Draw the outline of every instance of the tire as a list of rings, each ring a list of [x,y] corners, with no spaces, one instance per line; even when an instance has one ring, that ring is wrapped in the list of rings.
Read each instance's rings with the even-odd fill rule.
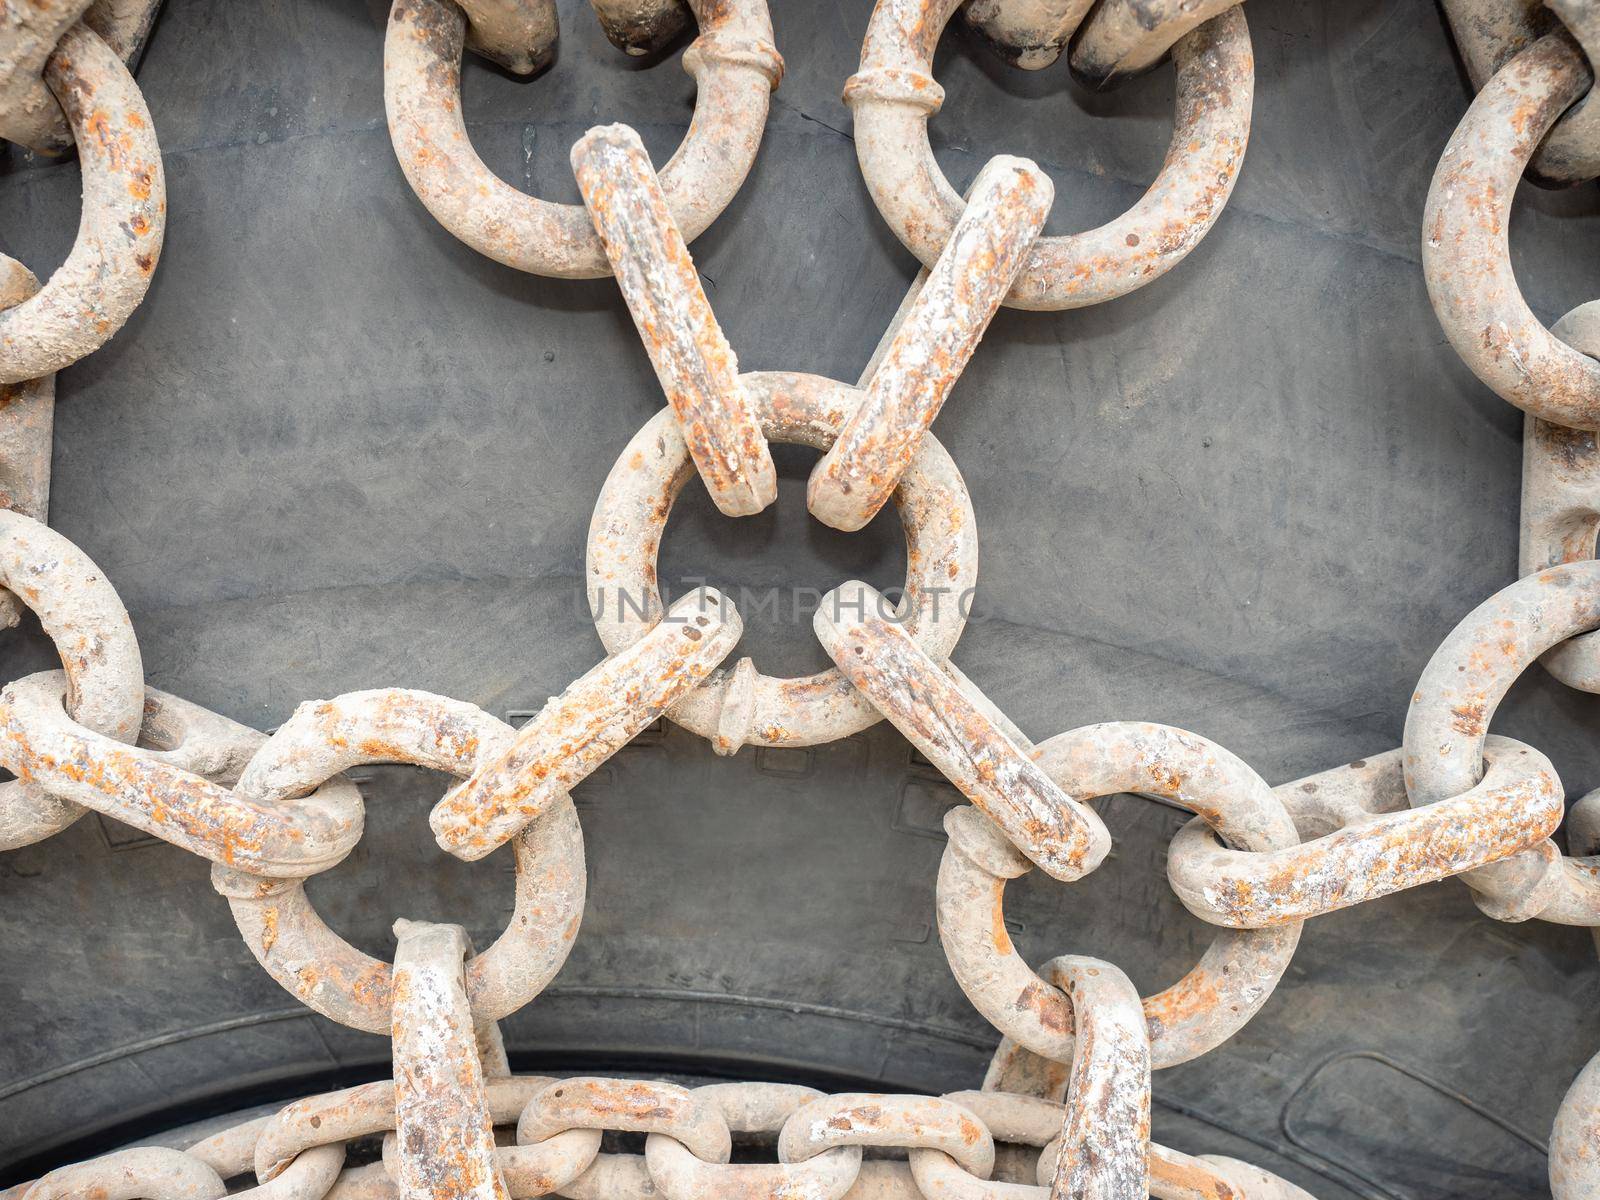
[[[536,709],[603,654],[582,602],[583,539],[609,465],[663,398],[613,282],[533,279],[478,256],[434,223],[403,181],[383,127],[381,6],[297,0],[236,6],[169,0],[140,71],[170,173],[168,242],[149,296],[122,334],[60,377],[51,522],[99,563],[131,609],[151,684],[266,729],[304,700],[386,685],[469,699],[504,717]],[[1422,203],[1434,162],[1469,98],[1437,12],[1402,0],[1327,6],[1250,0],[1258,82],[1252,143],[1237,194],[1205,242],[1173,273],[1115,304],[1055,314],[1002,311],[935,428],[970,485],[983,544],[978,604],[954,659],[1033,738],[1103,719],[1151,719],[1202,732],[1278,783],[1398,745],[1411,686],[1442,636],[1515,573],[1521,415],[1481,388],[1447,345],[1428,304],[1417,256]],[[670,725],[649,731],[576,792],[589,860],[589,904],[573,956],[546,994],[502,1024],[517,1069],[655,1071],[920,1092],[976,1087],[997,1038],[952,981],[933,920],[942,813],[960,797],[886,725],[826,746],[716,757],[702,739]],[[1491,922],[1450,880],[1313,922],[1272,1001],[1226,1046],[1156,1077],[1156,1137],[1180,1149],[1244,1156],[1327,1199],[1545,1196],[1544,1140],[1566,1086],[1600,1045],[1594,950],[1587,930]],[[48,842],[0,856],[0,1158],[6,1182],[195,1119],[384,1074],[388,1044],[309,1014],[257,967],[198,860],[93,814]],[[692,252],[742,365],[857,377],[916,267],[875,213],[859,176],[838,89],[855,65],[870,6],[775,0],[774,25],[789,64],[751,180]],[[1089,95],[1059,69],[1024,75],[952,29],[937,62],[948,100],[932,126],[939,157],[958,188],[1000,150],[1038,157],[1058,187],[1051,233],[1090,227],[1128,206],[1160,163],[1170,125],[1170,70]],[[903,543],[892,514],[849,536],[807,520],[803,492],[813,453],[786,448],[776,509],[734,525],[692,484],[672,516],[660,577],[779,593],[779,612],[747,613],[746,651],[774,674],[826,665],[788,589],[900,582]],[[593,122],[630,121],[661,164],[686,128],[693,86],[671,60],[641,66],[612,51],[585,7],[563,4],[562,61],[528,83],[468,64],[464,108],[488,165],[551,199],[576,200],[566,149]],[[1170,893],[1164,855],[1182,814],[1125,795],[1101,802],[1117,857],[1072,887],[1029,876],[1007,892],[1010,929],[1030,962],[1073,950],[1114,959],[1148,992],[1186,972],[1211,935]],[[501,928],[511,897],[507,852],[469,866],[438,852],[425,821],[443,777],[395,765],[363,771],[368,827],[357,852],[310,887],[329,922],[364,950],[388,956],[395,916],[461,921],[482,946]],[[1547,320],[1593,292],[1600,228],[1594,189],[1520,195],[1511,236],[1529,302]],[[77,170],[12,153],[0,156],[4,249],[44,274],[71,246]],[[1573,797],[1600,783],[1596,704],[1532,670],[1494,726],[1550,754]],[[54,664],[32,625],[0,638],[5,680]]]

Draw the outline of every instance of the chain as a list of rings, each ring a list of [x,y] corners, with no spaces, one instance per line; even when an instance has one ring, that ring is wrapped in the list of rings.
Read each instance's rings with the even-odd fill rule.
[[[554,1193],[575,1198],[698,1200],[720,1197],[910,1200],[1045,1197],[1063,1175],[1076,1195],[1147,1195],[1168,1200],[1308,1200],[1295,1185],[1234,1159],[1213,1155],[1193,1157],[1148,1141],[1149,1075],[1124,1070],[1125,1046],[1141,1034],[1129,1011],[1127,979],[1108,964],[1080,958],[1074,995],[1085,1015],[1110,1036],[1091,1072],[1065,1103],[1027,1095],[977,1091],[931,1096],[854,1093],[830,1095],[796,1085],[744,1081],[685,1088],[666,1081],[600,1077],[482,1076],[460,994],[448,987],[464,934],[454,925],[403,928],[400,943],[421,960],[433,986],[396,1008],[395,1078],[311,1096],[177,1150],[146,1146],[59,1169],[22,1189],[37,1199],[92,1194],[165,1200],[219,1200],[232,1180],[253,1175],[258,1185],[230,1193],[261,1200],[306,1196],[369,1200],[448,1195],[528,1198]],[[411,1055],[423,1027],[456,1035],[448,1058],[434,1041],[421,1061]],[[602,1151],[605,1136],[644,1134],[643,1154]],[[1118,1121],[1119,1105],[1132,1106],[1134,1120]]]
[[[700,283],[688,245],[725,208],[751,167],[782,65],[762,0],[593,0],[608,37],[631,54],[657,49],[692,17],[700,32],[685,56],[700,106],[683,145],[658,174],[631,128],[597,126],[571,150],[583,206],[547,204],[496,180],[471,149],[458,96],[464,48],[528,75],[550,62],[558,32],[552,0],[393,0],[384,48],[389,133],[407,181],[439,223],[485,255],[527,272],[616,278],[668,403],[623,450],[598,496],[587,547],[588,602],[607,656],[517,730],[471,703],[399,688],[305,702],[269,736],[146,686],[136,634],[115,589],[84,552],[44,525],[53,373],[107,340],[142,298],[160,250],[165,201],[154,127],[126,68],[155,6],[54,1],[0,26],[0,133],[45,150],[76,141],[85,183],[78,245],[46,285],[0,259],[0,582],[55,643],[63,667],[9,682],[0,701],[0,849],[42,841],[92,809],[205,858],[252,954],[289,993],[332,1021],[392,1038],[391,1078],[306,1098],[181,1150],[141,1148],[62,1168],[5,1196],[216,1200],[251,1173],[261,1200],[712,1198],[1292,1200],[1299,1188],[1236,1159],[1184,1156],[1150,1141],[1151,1073],[1204,1056],[1243,1027],[1275,992],[1308,919],[1457,875],[1490,917],[1600,927],[1600,791],[1571,806],[1566,856],[1551,841],[1567,808],[1557,771],[1536,748],[1487,732],[1501,697],[1535,659],[1568,685],[1600,693],[1600,450],[1600,301],[1545,329],[1520,295],[1510,265],[1506,218],[1524,170],[1562,181],[1600,173],[1587,48],[1596,18],[1579,0],[1445,3],[1479,94],[1443,153],[1426,206],[1422,258],[1429,294],[1448,338],[1482,382],[1527,413],[1520,579],[1481,604],[1441,643],[1415,686],[1401,747],[1275,787],[1221,745],[1176,727],[1123,720],[1071,729],[1034,744],[951,661],[977,574],[977,524],[960,470],[929,429],[999,307],[1070,309],[1125,295],[1176,266],[1221,215],[1244,159],[1254,86],[1249,32],[1238,5],[1178,0],[969,0],[964,15],[1016,65],[1037,70],[1067,52],[1072,71],[1101,86],[1171,59],[1178,93],[1172,148],[1151,189],[1122,217],[1087,233],[1042,236],[1054,189],[1034,162],[1000,155],[958,196],[933,160],[927,129],[943,98],[930,66],[957,0],[879,0],[846,93],[869,194],[922,269],[858,385],[784,371],[744,373]],[[512,1076],[496,1022],[532,1002],[559,972],[578,934],[585,903],[584,838],[569,791],[662,715],[707,738],[715,750],[828,743],[886,718],[971,801],[949,812],[935,892],[939,936],[956,982],[1002,1037],[981,1090],[937,1097],[822,1092],[764,1081],[687,1088],[657,1080]],[[829,526],[856,531],[892,502],[907,532],[907,581],[898,602],[855,580],[825,595],[813,622],[833,669],[777,680],[729,657],[743,632],[736,606],[710,587],[665,605],[655,563],[674,498],[696,476],[726,516],[752,515],[777,499],[772,441],[820,450],[806,503]],[[1117,792],[1145,796],[1195,814],[1171,842],[1167,877],[1184,906],[1217,929],[1197,965],[1175,985],[1145,998],[1113,962],[1068,955],[1032,968],[1013,946],[1003,915],[1006,884],[1037,867],[1062,884],[1090,875],[1113,850],[1093,801]],[[505,933],[478,953],[459,926],[397,920],[393,963],[367,956],[327,928],[304,889],[358,844],[365,814],[350,768],[399,761],[455,776],[429,817],[439,847],[470,862],[512,843],[516,894]],[[1600,1196],[1600,1055],[1567,1094],[1552,1135],[1550,1174],[1556,1200]],[[616,1152],[607,1135],[643,1135],[643,1154]]]

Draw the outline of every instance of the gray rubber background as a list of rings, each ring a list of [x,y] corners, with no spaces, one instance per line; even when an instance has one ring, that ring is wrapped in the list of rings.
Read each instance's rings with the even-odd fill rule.
[[[485,260],[440,229],[404,184],[383,126],[379,0],[169,0],[139,73],[166,153],[171,223],[151,295],[111,345],[60,375],[51,522],[102,566],[132,611],[151,683],[266,729],[306,699],[392,684],[434,690],[505,715],[538,707],[603,653],[582,605],[583,538],[609,464],[663,399],[614,284],[534,279]],[[1477,384],[1443,340],[1417,265],[1422,203],[1432,168],[1469,95],[1438,12],[1423,0],[1249,0],[1258,71],[1254,129],[1239,189],[1214,231],[1177,271],[1132,296],[1088,311],[1001,314],[934,428],[965,472],[982,529],[979,613],[953,657],[1034,738],[1108,718],[1167,721],[1218,739],[1276,783],[1397,745],[1412,683],[1453,623],[1515,575],[1521,415]],[[826,748],[721,758],[675,727],[644,736],[577,791],[589,862],[590,904],[571,960],[548,992],[503,1025],[518,1067],[679,1071],[921,1091],[976,1086],[996,1037],[953,984],[933,923],[941,815],[959,796],[882,725]],[[1157,1074],[1156,1137],[1180,1148],[1246,1156],[1329,1199],[1544,1196],[1543,1140],[1567,1084],[1600,1043],[1595,952],[1586,930],[1495,924],[1451,881],[1313,922],[1279,991],[1244,1032],[1202,1060]],[[49,842],[0,857],[0,1156],[13,1179],[179,1120],[382,1073],[387,1044],[305,1013],[255,965],[198,860],[93,815]],[[755,170],[729,211],[692,247],[711,301],[746,369],[794,369],[855,380],[914,272],[861,185],[839,89],[856,64],[868,0],[773,0],[777,42],[789,62]],[[1023,75],[953,27],[935,65],[949,98],[932,126],[936,151],[958,189],[997,151],[1034,156],[1057,183],[1051,232],[1090,228],[1130,205],[1159,166],[1172,123],[1170,69],[1094,96],[1057,69]],[[551,199],[575,200],[567,147],[591,123],[628,121],[663,163],[687,126],[694,89],[676,59],[634,64],[607,45],[586,6],[564,2],[560,62],[532,83],[469,64],[463,100],[476,147],[498,174]],[[1118,846],[1105,868],[1070,888],[1029,876],[1006,896],[1017,943],[1033,962],[1070,950],[1112,958],[1150,991],[1186,972],[1210,936],[1172,897],[1163,867],[1177,812],[1123,796],[1102,805]],[[509,854],[466,866],[435,849],[424,819],[444,780],[417,769],[378,767],[367,778],[367,835],[351,859],[311,885],[330,922],[364,949],[386,954],[395,916],[458,920],[485,945],[510,906]],[[780,503],[756,519],[726,521],[692,485],[672,518],[661,577],[752,589],[900,581],[903,545],[892,514],[854,537],[824,529],[803,510],[811,452],[783,452]],[[1530,303],[1547,322],[1595,295],[1600,206],[1594,186],[1556,195],[1523,188],[1512,221],[1513,258]],[[45,274],[66,256],[76,224],[77,168],[0,150],[0,248]],[[1600,784],[1596,705],[1532,671],[1494,725],[1550,754],[1573,797]],[[823,666],[806,615],[750,619],[744,647],[769,672]],[[0,636],[0,678],[53,665],[36,628]]]

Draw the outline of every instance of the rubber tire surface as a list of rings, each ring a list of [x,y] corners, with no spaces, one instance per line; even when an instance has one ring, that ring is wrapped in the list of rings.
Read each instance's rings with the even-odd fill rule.
[[[613,283],[532,279],[479,257],[435,224],[400,177],[383,122],[378,0],[168,1],[139,74],[167,157],[171,225],[151,295],[110,346],[60,375],[52,522],[100,563],[131,608],[151,683],[267,729],[305,699],[398,684],[471,700],[506,717],[537,708],[602,654],[582,601],[583,544],[593,499],[612,460],[663,399]],[[1088,311],[1001,314],[935,427],[971,486],[983,543],[977,614],[954,657],[1034,738],[1106,718],[1167,721],[1220,740],[1276,783],[1397,745],[1411,687],[1438,641],[1479,601],[1515,578],[1521,415],[1479,386],[1448,347],[1428,306],[1418,260],[1422,202],[1435,160],[1470,98],[1437,11],[1413,0],[1249,0],[1258,71],[1254,132],[1238,192],[1214,231],[1178,270],[1129,297]],[[590,903],[572,959],[547,993],[504,1025],[518,1067],[682,1071],[933,1091],[976,1086],[996,1038],[953,984],[934,929],[933,886],[952,789],[885,726],[828,747],[722,758],[671,726],[645,735],[578,791],[590,871]],[[1252,1158],[1327,1199],[1544,1196],[1543,1143],[1561,1094],[1600,1042],[1595,951],[1585,930],[1493,923],[1454,880],[1312,923],[1282,987],[1245,1031],[1204,1059],[1157,1075],[1156,1135],[1175,1146]],[[14,1180],[166,1124],[382,1073],[387,1044],[305,1013],[254,964],[199,861],[92,815],[52,841],[0,857],[0,1162]],[[856,378],[914,272],[861,185],[839,87],[854,68],[871,5],[774,0],[774,26],[789,65],[752,179],[692,252],[743,366]],[[1170,128],[1171,71],[1089,95],[1058,68],[1024,75],[952,30],[936,65],[949,99],[932,126],[939,158],[960,188],[998,151],[1035,156],[1057,183],[1052,233],[1089,227],[1130,205],[1160,163]],[[820,667],[801,593],[852,577],[897,584],[904,560],[893,515],[852,537],[824,530],[803,511],[810,452],[783,452],[780,503],[760,518],[726,522],[691,484],[670,526],[660,575],[678,593],[698,579],[777,600],[747,617],[746,649],[770,672]],[[468,63],[464,105],[476,146],[504,178],[554,199],[575,200],[566,149],[592,123],[632,122],[661,164],[687,127],[693,86],[674,61],[633,63],[608,47],[584,4],[564,4],[561,61],[529,83]],[[1032,962],[1072,950],[1115,959],[1148,991],[1187,971],[1210,936],[1170,895],[1163,862],[1179,813],[1124,796],[1105,803],[1117,857],[1078,886],[1027,879],[1006,896],[1015,939]],[[351,860],[311,885],[330,922],[364,949],[387,955],[395,916],[458,920],[484,945],[510,907],[509,858],[465,866],[435,850],[424,818],[443,781],[417,769],[367,770],[367,834]],[[1519,195],[1511,230],[1520,282],[1546,321],[1595,294],[1600,225],[1594,188]],[[76,223],[77,168],[0,150],[0,247],[45,274],[66,255]],[[1600,783],[1596,704],[1530,671],[1495,724],[1552,755],[1573,797]],[[0,637],[0,678],[53,665],[36,627]]]

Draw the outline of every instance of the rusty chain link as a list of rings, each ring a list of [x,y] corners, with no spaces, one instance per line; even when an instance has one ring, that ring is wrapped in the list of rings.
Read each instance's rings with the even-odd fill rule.
[[[1600,301],[1545,327],[1522,298],[1510,266],[1506,218],[1523,171],[1564,183],[1600,174],[1600,111],[1587,101],[1600,9],[1579,0],[1445,0],[1477,96],[1443,152],[1427,202],[1421,247],[1428,292],[1448,338],[1483,383],[1526,412],[1520,578],[1483,602],[1441,643],[1413,689],[1402,746],[1274,788],[1225,747],[1174,726],[1128,721],[1086,725],[1033,744],[950,660],[977,576],[976,518],[960,470],[929,429],[999,307],[1069,309],[1125,295],[1176,266],[1220,217],[1248,140],[1254,78],[1249,35],[1237,4],[1193,0],[968,0],[964,14],[1014,65],[1037,70],[1063,55],[1080,78],[1101,86],[1173,58],[1178,110],[1168,161],[1135,208],[1097,231],[1043,236],[1055,189],[1035,163],[1000,155],[958,196],[934,161],[926,127],[943,100],[931,61],[958,0],[879,0],[846,92],[865,184],[887,223],[924,266],[858,386],[789,371],[743,372],[701,286],[687,245],[724,209],[752,166],[781,66],[764,0],[592,0],[607,37],[631,54],[656,51],[692,18],[700,33],[685,55],[700,105],[682,148],[658,174],[627,126],[595,127],[571,151],[583,206],[546,204],[498,181],[472,150],[458,99],[464,47],[526,75],[549,64],[558,32],[552,0],[393,0],[385,39],[384,88],[390,134],[407,181],[440,223],[480,252],[518,269],[562,277],[615,276],[668,402],[625,447],[600,490],[587,538],[587,600],[607,656],[518,730],[465,701],[395,687],[303,703],[270,737],[147,686],[136,634],[115,589],[83,551],[45,525],[53,375],[115,334],[144,295],[161,246],[166,196],[152,120],[126,66],[151,26],[155,4],[46,0],[0,24],[0,133],[45,151],[76,142],[85,184],[75,249],[44,287],[9,258],[0,271],[0,622],[33,610],[62,663],[0,689],[0,849],[41,841],[92,809],[208,859],[250,953],[298,1001],[341,1024],[392,1038],[391,1078],[301,1100],[181,1151],[140,1148],[61,1168],[5,1197],[216,1200],[247,1174],[260,1200],[759,1198],[1304,1200],[1296,1186],[1235,1159],[1181,1155],[1150,1141],[1151,1075],[1222,1045],[1271,999],[1309,918],[1458,875],[1490,917],[1600,927],[1600,790],[1565,812],[1569,854],[1555,846],[1566,794],[1543,753],[1488,730],[1505,691],[1536,660],[1571,687],[1600,692]],[[824,1093],[788,1084],[512,1076],[496,1023],[538,997],[567,961],[585,911],[584,841],[569,791],[662,715],[707,738],[715,750],[826,743],[886,718],[972,802],[949,811],[935,891],[938,933],[956,983],[1002,1037],[982,1090],[935,1096]],[[665,605],[655,564],[674,498],[696,474],[726,516],[753,515],[777,499],[772,441],[818,449],[806,503],[828,525],[856,531],[892,501],[907,532],[907,580],[898,603],[853,580],[826,594],[813,623],[834,668],[802,679],[771,679],[731,655],[744,629],[734,605],[710,587]],[[505,933],[477,954],[460,926],[397,919],[392,964],[358,951],[321,921],[304,883],[347,857],[364,830],[362,794],[343,772],[368,763],[412,763],[456,777],[429,817],[439,847],[470,862],[512,843],[516,895]],[[1144,999],[1116,964],[1069,954],[1030,967],[1005,928],[1005,886],[1035,867],[1068,884],[1095,871],[1113,847],[1095,801],[1120,792],[1157,799],[1195,814],[1170,843],[1167,879],[1184,906],[1217,929],[1195,968]],[[1549,1174],[1556,1200],[1600,1196],[1600,1055],[1575,1081],[1554,1124]],[[605,1133],[644,1134],[643,1154],[601,1152]],[[771,1161],[732,1161],[734,1138],[769,1150]]]

